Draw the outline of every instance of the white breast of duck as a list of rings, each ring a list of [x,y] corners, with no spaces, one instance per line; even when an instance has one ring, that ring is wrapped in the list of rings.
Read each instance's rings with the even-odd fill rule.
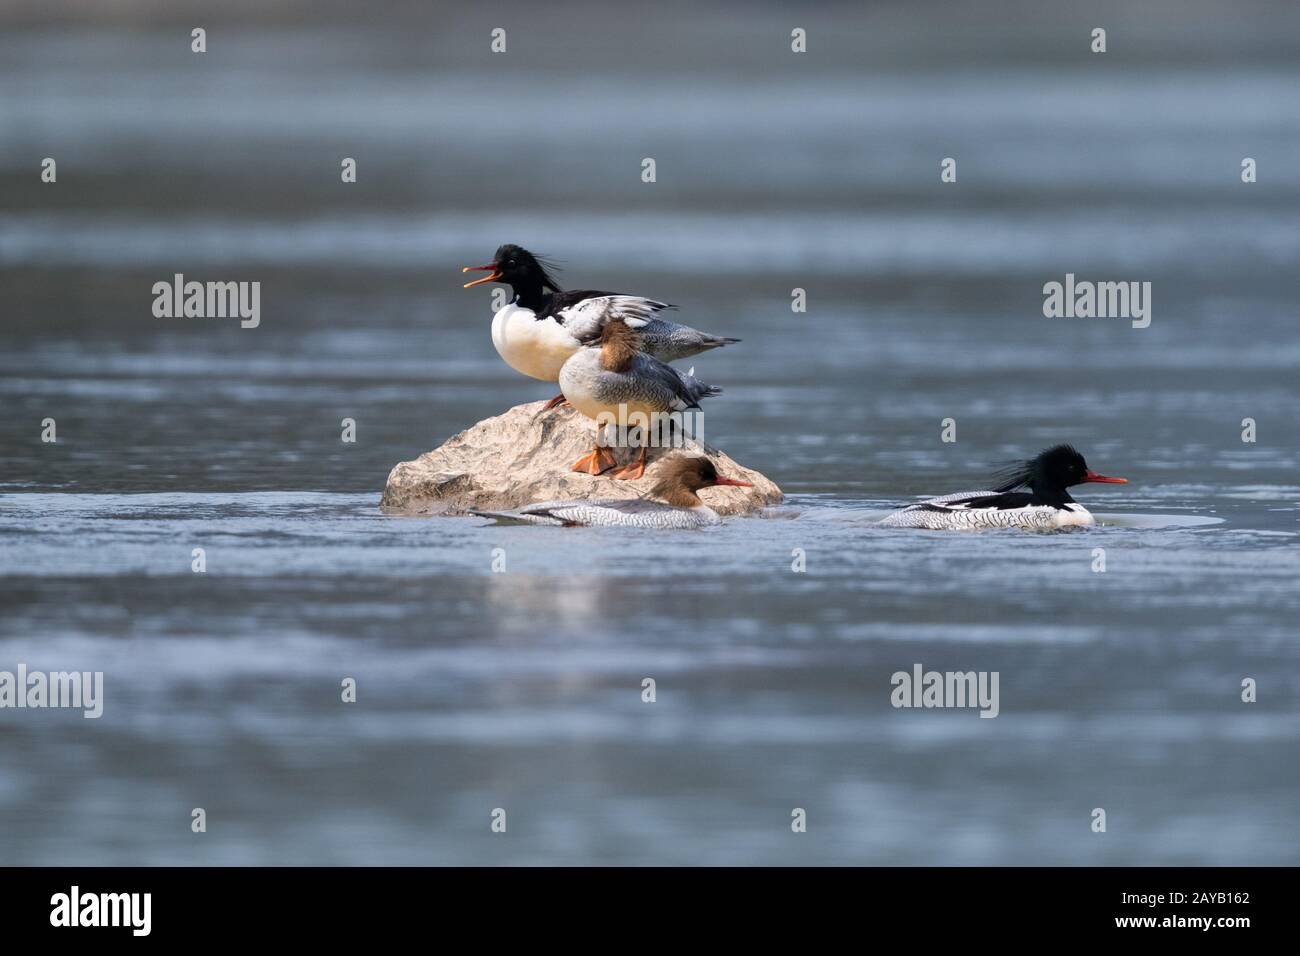
[[[959,493],[932,499],[910,506],[890,515],[881,522],[881,527],[914,528],[933,530],[975,530],[1007,528],[1035,531],[1052,531],[1096,524],[1093,516],[1080,503],[1072,501],[1058,505],[1023,503],[1005,500],[1013,496],[990,491]]]
[[[527,376],[547,382],[555,382],[565,361],[581,348],[581,343],[558,321],[553,318],[538,319],[535,312],[511,302],[494,315],[491,332],[494,346],[504,361],[515,370]]]

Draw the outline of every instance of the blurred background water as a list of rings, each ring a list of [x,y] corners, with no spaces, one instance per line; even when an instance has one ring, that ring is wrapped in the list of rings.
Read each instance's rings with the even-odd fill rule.
[[[1297,418],[1300,12],[1292,3],[936,4],[491,5],[459,10],[408,4],[91,4],[13,3],[0,12],[0,285],[6,302],[0,363],[0,668],[104,670],[106,714],[0,710],[0,863],[861,863],[1300,863]],[[708,439],[785,488],[786,506],[706,533],[644,536],[383,516],[377,507],[386,472],[486,416],[551,393],[502,364],[489,342],[490,292],[461,289],[460,266],[484,261],[505,241],[562,258],[565,282],[678,302],[682,321],[745,341],[693,363],[728,392],[708,408]],[[879,531],[872,518],[913,496],[973,486],[993,466],[1063,440],[1132,484],[1078,493],[1106,525],[1075,534],[949,536]],[[913,665],[1001,672],[1001,716],[893,710],[889,675]],[[1070,271],[1082,279],[1151,281],[1153,322],[1043,318],[1041,287]],[[180,272],[192,279],[262,282],[262,321],[153,318],[151,286]],[[1093,26],[1108,28],[1108,53],[1088,51]],[[488,831],[493,807],[508,810],[508,834]],[[958,183],[938,182],[943,157],[957,158]],[[791,808],[808,810],[808,833],[790,833]],[[1089,832],[1092,808],[1107,808],[1108,833]],[[1240,702],[1242,678],[1259,681],[1259,703]],[[192,27],[207,29],[208,53],[190,53]],[[358,679],[358,703],[338,701],[345,676]],[[808,53],[790,53],[792,28],[808,30]],[[44,156],[58,160],[58,183],[39,181]],[[209,833],[190,833],[190,809],[202,806]],[[489,52],[492,28],[507,29],[507,53]],[[357,159],[358,182],[340,183],[342,158]],[[1245,156],[1258,160],[1259,182],[1240,183]],[[808,313],[791,313],[792,288],[807,289]],[[207,574],[190,572],[192,548],[207,550]],[[42,419],[57,420],[58,443],[40,442]],[[657,160],[657,183],[640,182],[642,158]],[[357,443],[339,441],[342,418],[356,419]],[[641,702],[642,678],[657,680],[658,702]],[[1240,441],[1244,417],[1258,421],[1258,442]],[[491,574],[492,548],[505,549],[507,573]],[[940,421],[952,417],[958,442],[940,442]]]

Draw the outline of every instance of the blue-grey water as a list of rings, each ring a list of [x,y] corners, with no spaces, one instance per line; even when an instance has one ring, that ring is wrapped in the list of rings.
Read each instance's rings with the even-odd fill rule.
[[[209,53],[189,52],[189,20],[156,12],[86,21],[12,14],[0,41],[0,283],[5,302],[0,368],[0,669],[104,671],[104,713],[0,709],[1,864],[1294,864],[1300,861],[1300,427],[1297,414],[1300,103],[1295,10],[1261,3],[1250,21],[1208,5],[1183,21],[1114,13],[1109,60],[1086,52],[1089,24],[1063,6],[1024,20],[1011,3],[937,20],[896,7],[815,6],[797,24],[775,7],[621,13],[590,5],[548,16],[523,6],[428,20],[418,4],[370,20],[277,17],[240,6],[209,25]],[[489,342],[490,291],[460,289],[460,270],[511,240],[564,259],[566,281],[675,301],[683,321],[745,341],[691,361],[727,392],[707,409],[708,440],[783,486],[786,504],[703,533],[490,527],[478,519],[385,516],[377,504],[389,469],[508,406],[553,394],[505,367]],[[875,518],[916,496],[977,486],[994,466],[1063,440],[1130,484],[1077,489],[1102,524],[1078,533],[944,535],[873,528]],[[1000,673],[1000,716],[892,708],[890,675],[914,666]],[[1042,285],[1065,277],[1152,282],[1152,321],[1044,318]],[[153,318],[151,285],[186,278],[262,282],[262,321]],[[498,18],[510,31],[507,55],[487,51]],[[809,53],[789,53],[792,25],[809,29]],[[938,182],[943,157],[957,158],[958,182]],[[358,182],[339,182],[344,156],[358,159]],[[1258,182],[1240,182],[1242,157],[1258,161]],[[58,160],[57,183],[40,182],[44,156]],[[791,289],[806,289],[808,312],[791,312]],[[657,159],[657,183],[640,181],[645,156]],[[791,832],[792,809],[807,810],[807,833]],[[341,419],[356,420],[357,442],[341,442]]]

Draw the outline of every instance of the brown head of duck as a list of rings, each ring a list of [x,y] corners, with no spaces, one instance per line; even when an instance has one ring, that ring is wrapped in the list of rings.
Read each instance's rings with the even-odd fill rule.
[[[697,493],[701,489],[719,486],[753,487],[750,482],[720,476],[712,462],[707,458],[696,456],[677,456],[668,460],[661,466],[659,480],[648,494],[675,507],[696,507],[703,504]]]

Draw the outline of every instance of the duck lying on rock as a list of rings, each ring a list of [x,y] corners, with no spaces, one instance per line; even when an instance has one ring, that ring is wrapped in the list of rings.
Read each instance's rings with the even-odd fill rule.
[[[471,509],[472,514],[493,519],[498,522],[558,526],[621,526],[654,529],[696,529],[719,524],[721,519],[698,495],[699,490],[719,486],[753,487],[749,482],[720,476],[711,461],[704,457],[678,456],[666,463],[659,480],[646,497],[634,499],[596,499],[543,502],[510,512],[496,512]]]
[[[568,405],[542,415],[543,401],[516,406],[475,424],[415,459],[398,463],[389,473],[381,505],[386,512],[398,514],[463,514],[470,510],[509,511],[539,502],[602,498],[635,499],[648,494],[659,482],[668,463],[680,454],[709,458],[718,473],[751,483],[749,488],[718,486],[708,493],[710,506],[721,516],[754,513],[784,500],[781,489],[762,473],[738,463],[720,449],[694,439],[672,445],[656,445],[649,447],[644,476],[619,482],[569,470],[574,460],[591,449],[591,420]],[[624,450],[612,448],[621,458]]]

